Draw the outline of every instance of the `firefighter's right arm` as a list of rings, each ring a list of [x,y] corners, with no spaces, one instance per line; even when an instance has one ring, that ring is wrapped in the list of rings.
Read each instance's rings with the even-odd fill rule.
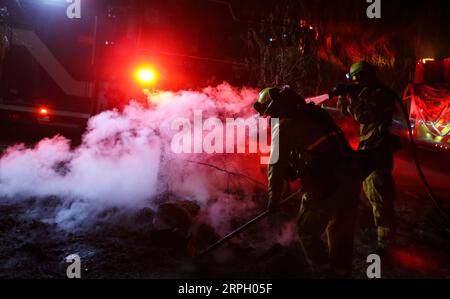
[[[349,107],[350,107],[349,101],[347,97],[345,96],[339,96],[338,99],[337,103],[337,107],[343,114],[350,115]]]
[[[395,99],[393,99],[391,95],[381,88],[378,88],[373,90],[367,90],[367,92],[361,94],[358,101],[351,105],[350,110],[354,118],[361,124],[380,123],[387,118],[388,119],[392,119],[392,116],[395,110]]]
[[[268,168],[268,180],[269,202],[268,208],[271,210],[275,210],[281,200],[281,196],[283,191],[283,187],[289,162],[289,155],[291,148],[290,143],[289,128],[289,120],[285,121],[282,121],[278,124],[273,126],[271,134],[272,135],[271,152],[270,160]]]

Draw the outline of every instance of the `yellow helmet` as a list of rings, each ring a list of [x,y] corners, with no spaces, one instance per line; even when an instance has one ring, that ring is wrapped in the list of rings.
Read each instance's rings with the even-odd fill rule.
[[[346,78],[350,80],[350,79],[355,81],[355,76],[363,72],[369,74],[370,76],[374,76],[375,75],[375,71],[373,66],[369,63],[364,61],[360,61],[351,65],[350,70],[350,72],[346,74]]]
[[[260,114],[261,115],[267,115],[267,112],[273,103],[273,97],[275,93],[279,91],[279,89],[277,88],[272,87],[269,87],[262,89],[259,94],[257,102],[254,105],[255,110],[257,110]]]
[[[265,116],[278,117],[277,115],[280,113],[280,109],[283,110],[285,115],[297,110],[299,107],[305,105],[306,103],[304,98],[293,90],[289,85],[285,85],[280,88],[274,87],[270,87],[262,89],[259,94],[258,101],[254,105],[255,110],[257,110],[261,116]]]

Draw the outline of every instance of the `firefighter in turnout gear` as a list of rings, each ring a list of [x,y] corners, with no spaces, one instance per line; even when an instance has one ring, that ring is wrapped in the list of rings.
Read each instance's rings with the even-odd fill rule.
[[[374,221],[377,228],[378,249],[381,253],[385,253],[392,241],[395,228],[395,215],[394,208],[395,186],[392,174],[393,166],[393,153],[399,146],[399,138],[391,134],[390,130],[395,110],[396,95],[393,91],[378,82],[373,65],[365,62],[359,62],[352,65],[350,71],[346,76],[353,83],[345,87],[337,87],[334,92],[339,95],[337,106],[343,113],[351,116],[360,123],[359,136],[359,149],[363,162],[366,166],[363,185],[364,192],[373,209]]]
[[[335,274],[341,276],[346,276],[350,275],[352,259],[354,228],[358,198],[361,184],[359,164],[345,136],[325,110],[312,104],[306,104],[303,98],[288,87],[281,88],[267,88],[261,91],[258,102],[253,106],[261,115],[278,118],[279,122],[271,127],[272,143],[270,160],[268,169],[269,209],[276,210],[281,199],[285,182],[290,179],[300,178],[303,192],[302,204],[298,218],[297,227],[300,244],[308,262],[318,274]],[[323,243],[320,235],[327,231],[328,251]]]

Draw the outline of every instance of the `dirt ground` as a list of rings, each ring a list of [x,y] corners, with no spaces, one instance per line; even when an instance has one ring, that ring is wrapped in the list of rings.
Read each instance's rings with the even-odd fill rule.
[[[0,278],[66,278],[66,256],[76,253],[81,257],[83,278],[295,278],[306,278],[311,276],[297,243],[261,246],[239,241],[248,238],[272,238],[255,226],[239,238],[202,258],[192,258],[193,254],[219,238],[209,227],[198,225],[196,235],[188,238],[178,231],[158,229],[154,226],[155,212],[147,209],[128,215],[117,214],[117,222],[102,221],[101,217],[92,229],[69,233],[59,230],[56,226],[30,216],[30,209],[47,212],[50,217],[61,201],[57,198],[51,197],[43,199],[29,198],[12,203],[0,200]],[[398,236],[396,246],[392,249],[392,262],[382,266],[382,277],[387,278],[450,278],[450,230],[433,206],[419,180],[407,149],[397,154],[395,172],[397,191]],[[356,236],[353,278],[365,278],[367,266],[366,257],[375,249],[375,232],[369,207],[363,196],[360,203],[359,218]],[[426,166],[426,174],[438,195],[448,206],[450,198],[449,154],[420,149],[421,162]],[[270,216],[277,218],[264,220],[276,224],[291,219],[294,213],[284,213],[284,216]],[[105,213],[117,213],[113,210]]]

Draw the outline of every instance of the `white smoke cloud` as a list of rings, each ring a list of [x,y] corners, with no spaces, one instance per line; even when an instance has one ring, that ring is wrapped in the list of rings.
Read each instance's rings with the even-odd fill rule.
[[[207,213],[205,217],[221,234],[229,229],[229,218],[253,209],[257,206],[251,198],[255,188],[264,188],[266,180],[257,155],[239,154],[174,154],[169,146],[175,132],[171,128],[172,121],[179,117],[192,119],[195,110],[202,110],[203,118],[214,117],[221,119],[232,117],[246,118],[255,114],[252,105],[257,96],[257,91],[252,89],[236,89],[226,83],[215,87],[208,87],[201,91],[160,92],[151,97],[152,107],[146,108],[133,102],[120,111],[106,111],[91,118],[80,146],[72,149],[68,140],[61,136],[42,140],[32,148],[27,148],[23,145],[16,145],[7,149],[0,159],[0,200],[16,201],[20,198],[56,196],[63,201],[50,221],[58,224],[61,228],[69,230],[81,224],[89,224],[99,213],[115,207],[124,210],[137,210],[144,207],[156,208],[158,196],[169,192],[183,199],[195,200]],[[235,176],[235,172],[241,173],[249,178]],[[205,164],[215,165],[219,170]]]

